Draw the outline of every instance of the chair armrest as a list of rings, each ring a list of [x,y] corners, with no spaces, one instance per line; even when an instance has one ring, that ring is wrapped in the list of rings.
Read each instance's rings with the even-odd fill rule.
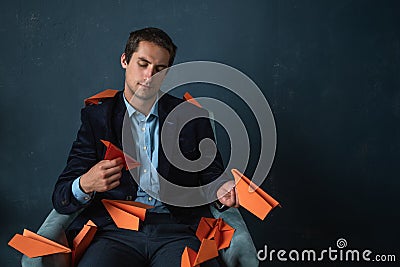
[[[66,239],[65,230],[69,225],[76,217],[81,211],[68,215],[60,214],[55,210],[53,209],[49,214],[37,232],[38,234],[63,245],[68,246],[67,237]],[[44,256],[42,257],[30,258],[24,255],[22,257],[21,263],[22,267],[70,267],[70,254],[59,253],[57,254]]]
[[[210,210],[215,218],[221,218],[232,227],[236,230],[235,231],[229,247],[220,251],[220,254],[224,263],[225,263],[227,267],[255,267],[259,266],[259,262],[257,258],[257,252],[249,232],[244,221],[242,216],[237,208],[229,208],[228,210],[221,212],[212,206],[210,206]]]

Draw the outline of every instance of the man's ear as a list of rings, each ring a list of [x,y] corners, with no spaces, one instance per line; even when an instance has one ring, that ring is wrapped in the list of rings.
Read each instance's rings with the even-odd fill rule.
[[[122,68],[126,69],[128,64],[127,65],[126,55],[124,52],[121,56],[120,62],[122,67]]]

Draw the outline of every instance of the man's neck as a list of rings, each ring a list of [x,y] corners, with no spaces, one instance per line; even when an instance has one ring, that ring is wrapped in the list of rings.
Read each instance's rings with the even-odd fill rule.
[[[133,107],[138,111],[146,116],[149,114],[157,98],[157,96],[151,99],[145,100],[139,98],[134,96],[129,98],[125,95],[126,98],[129,103]]]

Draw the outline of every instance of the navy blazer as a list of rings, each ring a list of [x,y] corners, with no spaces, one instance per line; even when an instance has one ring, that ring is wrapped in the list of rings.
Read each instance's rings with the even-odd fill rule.
[[[93,166],[104,158],[106,148],[100,139],[109,141],[122,149],[123,122],[129,123],[129,120],[125,119],[126,108],[123,98],[123,92],[119,91],[113,98],[105,99],[98,105],[91,105],[84,107],[81,111],[81,126],[69,154],[66,167],[57,180],[53,194],[53,206],[59,213],[70,214],[84,208],[82,212],[71,225],[69,229],[79,229],[90,219],[98,226],[103,226],[113,222],[102,204],[101,199],[135,200],[138,186],[129,171],[123,170],[119,186],[106,192],[97,192],[94,197],[88,204],[84,205],[77,201],[72,193],[72,184],[75,179],[85,173]],[[158,107],[160,138],[162,130],[166,131],[168,139],[171,135],[171,142],[179,138],[179,147],[184,156],[190,160],[194,160],[200,157],[199,146],[200,141],[206,138],[214,139],[214,134],[208,117],[208,112],[182,100],[165,93],[159,100]],[[210,199],[215,196],[218,188],[230,178],[223,175],[224,169],[221,157],[218,152],[210,165],[204,170],[197,172],[190,172],[178,169],[167,160],[165,153],[167,149],[160,139],[158,168],[158,172],[169,181],[175,184],[190,187],[208,184],[222,175],[223,179],[218,179],[214,186],[204,194]],[[171,214],[179,221],[189,223],[196,223],[202,216],[211,217],[208,205],[187,208],[174,206],[166,204]],[[167,115],[178,105],[184,109],[177,114],[169,116],[166,124]],[[190,117],[199,117],[187,123],[179,133],[180,125]],[[164,194],[162,184],[160,184],[160,195]],[[123,128],[130,130],[130,126]]]

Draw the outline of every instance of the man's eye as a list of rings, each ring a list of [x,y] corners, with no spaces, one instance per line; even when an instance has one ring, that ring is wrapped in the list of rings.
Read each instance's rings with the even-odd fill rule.
[[[148,64],[146,63],[138,62],[138,65],[141,67],[147,67]]]
[[[160,68],[156,68],[156,72],[159,72],[165,69],[165,67],[158,67]]]

